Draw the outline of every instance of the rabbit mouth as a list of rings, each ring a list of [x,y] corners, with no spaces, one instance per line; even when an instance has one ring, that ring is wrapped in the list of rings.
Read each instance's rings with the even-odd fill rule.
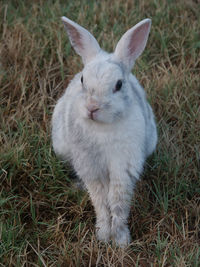
[[[94,121],[97,121],[98,119],[98,110],[94,110],[96,111],[88,111],[88,115],[87,113],[88,118]]]

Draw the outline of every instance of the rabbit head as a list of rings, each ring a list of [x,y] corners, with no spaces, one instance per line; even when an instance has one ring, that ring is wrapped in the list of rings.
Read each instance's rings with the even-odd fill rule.
[[[68,34],[71,43],[75,50],[82,58],[84,67],[79,77],[79,85],[77,89],[77,100],[76,98],[77,109],[82,117],[92,122],[100,123],[112,123],[119,120],[125,116],[128,116],[130,108],[134,100],[131,86],[129,80],[130,73],[135,61],[143,51],[146,45],[150,29],[151,23],[151,19],[145,19],[127,31],[119,41],[113,53],[109,54],[102,50],[93,35],[81,26],[65,17],[62,17],[63,22]]]

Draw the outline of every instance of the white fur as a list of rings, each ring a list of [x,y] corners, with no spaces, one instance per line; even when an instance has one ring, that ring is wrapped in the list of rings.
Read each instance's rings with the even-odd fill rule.
[[[107,242],[111,239],[119,246],[126,246],[130,241],[130,235],[127,223],[134,186],[143,169],[145,159],[154,151],[157,141],[157,132],[152,110],[146,99],[145,92],[135,77],[130,72],[134,62],[144,49],[146,44],[150,28],[151,21],[147,19],[139,23],[124,34],[118,44],[113,54],[109,54],[101,50],[95,38],[85,29],[63,16],[63,21],[68,33],[71,42],[77,52],[82,58],[85,65],[83,70],[75,76],[55,107],[52,122],[52,137],[55,153],[63,159],[71,162],[77,174],[83,181],[90,195],[97,216],[96,227],[97,239]],[[121,90],[114,92],[118,79],[122,81]],[[80,81],[83,75],[83,83]]]

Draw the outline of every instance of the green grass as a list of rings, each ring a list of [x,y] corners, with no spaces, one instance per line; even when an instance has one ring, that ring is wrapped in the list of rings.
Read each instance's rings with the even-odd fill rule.
[[[130,266],[199,266],[200,258],[200,105],[200,40],[199,36],[200,22],[200,5],[195,1],[180,0],[176,1],[152,0],[148,1],[116,0],[111,3],[105,0],[99,1],[17,1],[0,1],[0,88],[0,143],[0,266]],[[112,51],[122,34],[142,19],[148,17],[152,19],[152,29],[146,50],[137,62],[133,71],[145,88],[156,116],[159,134],[159,141],[156,152],[148,161],[141,181],[137,184],[129,221],[133,241],[127,249],[123,250],[97,242],[94,233],[95,214],[87,193],[77,190],[72,181],[73,171],[57,159],[52,151],[50,133],[50,125],[53,108],[58,99],[63,93],[68,83],[82,67],[81,60],[71,48],[60,19],[63,15],[68,16],[92,32],[105,50]]]

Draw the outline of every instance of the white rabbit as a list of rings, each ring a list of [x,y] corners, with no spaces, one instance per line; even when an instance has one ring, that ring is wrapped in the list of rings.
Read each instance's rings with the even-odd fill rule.
[[[129,244],[131,239],[127,223],[134,186],[142,171],[146,158],[154,151],[157,141],[157,131],[152,110],[146,99],[145,92],[131,71],[135,61],[143,51],[146,45],[151,25],[151,19],[144,19],[125,33],[117,44],[114,53],[110,54],[102,50],[94,37],[85,29],[76,23],[65,17],[61,17],[72,45],[77,53],[81,56],[84,64],[83,70],[75,76],[55,107],[52,122],[52,136],[54,152],[63,159],[71,162],[77,174],[85,184],[90,196],[96,212],[96,233],[99,240],[107,242],[111,239],[119,246],[123,247]]]

